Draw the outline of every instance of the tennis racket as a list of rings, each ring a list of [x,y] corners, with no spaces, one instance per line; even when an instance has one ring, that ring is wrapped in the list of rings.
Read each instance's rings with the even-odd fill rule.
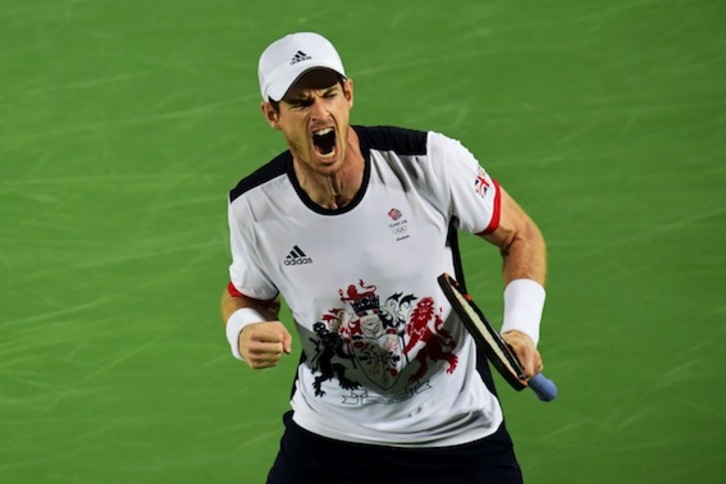
[[[492,326],[472,299],[450,275],[443,273],[437,279],[444,294],[455,312],[488,358],[503,377],[515,390],[520,391],[526,387],[530,387],[542,401],[552,401],[557,395],[556,385],[542,374],[538,374],[528,381],[526,380],[522,366],[512,349]]]

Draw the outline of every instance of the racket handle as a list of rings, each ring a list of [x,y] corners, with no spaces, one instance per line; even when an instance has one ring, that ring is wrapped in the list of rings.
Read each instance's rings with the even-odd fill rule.
[[[556,386],[553,381],[550,380],[540,373],[534,376],[528,383],[529,387],[535,392],[540,400],[548,402],[553,400],[557,395],[558,391]]]

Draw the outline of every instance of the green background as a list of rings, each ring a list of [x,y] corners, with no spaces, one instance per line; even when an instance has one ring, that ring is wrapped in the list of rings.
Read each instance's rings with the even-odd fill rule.
[[[724,1],[380,1],[156,1],[4,0],[0,5],[0,481],[4,483],[105,482],[261,483],[276,451],[296,356],[271,370],[253,371],[230,357],[217,309],[227,277],[226,193],[239,179],[285,147],[279,134],[268,127],[261,116],[255,63],[266,44],[290,31],[315,29],[337,44],[357,91],[352,122],[439,130],[462,141],[535,218],[547,238],[550,255],[548,298],[541,345],[548,374],[559,383],[560,398],[548,405],[499,386],[527,483],[712,483],[726,480],[725,331],[726,35]],[[462,238],[469,288],[491,315],[501,314],[500,262],[496,250],[472,237]]]

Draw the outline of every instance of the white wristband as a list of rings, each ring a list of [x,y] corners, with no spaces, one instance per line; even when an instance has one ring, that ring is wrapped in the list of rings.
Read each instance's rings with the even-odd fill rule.
[[[517,279],[510,282],[506,287],[504,293],[504,315],[501,333],[516,330],[520,331],[530,336],[536,346],[539,340],[540,326],[546,294],[544,287],[536,281],[529,279]]]
[[[231,348],[232,353],[235,358],[244,361],[244,360],[239,351],[239,335],[244,327],[250,324],[265,321],[261,314],[252,308],[245,307],[237,310],[228,318],[226,325],[226,336]]]

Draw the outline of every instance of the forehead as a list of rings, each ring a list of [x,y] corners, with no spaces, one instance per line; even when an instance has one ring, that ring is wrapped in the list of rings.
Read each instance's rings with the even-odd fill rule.
[[[326,89],[338,83],[340,78],[336,72],[328,69],[313,69],[302,75],[291,87],[284,97],[287,98],[298,95],[307,90],[315,90]]]

